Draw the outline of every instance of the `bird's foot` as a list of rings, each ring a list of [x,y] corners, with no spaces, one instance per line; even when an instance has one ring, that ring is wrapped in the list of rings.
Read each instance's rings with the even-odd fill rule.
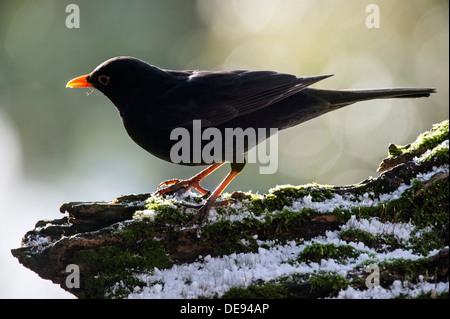
[[[171,179],[163,182],[158,186],[157,191],[155,195],[159,196],[172,194],[177,193],[178,195],[182,195],[190,189],[193,188],[203,194],[208,194],[209,192],[208,190],[202,187],[199,183],[200,182],[197,178],[193,177],[193,178],[186,180]]]
[[[191,227],[193,225],[201,218],[201,222],[199,226],[198,225],[198,230],[200,230],[202,226],[206,221],[209,215],[210,208],[213,207],[223,207],[227,206],[234,201],[231,199],[227,200],[218,201],[212,202],[212,203],[207,200],[205,204],[204,205],[184,204],[183,205],[190,208],[200,208],[198,212],[191,221],[184,225],[185,228]]]

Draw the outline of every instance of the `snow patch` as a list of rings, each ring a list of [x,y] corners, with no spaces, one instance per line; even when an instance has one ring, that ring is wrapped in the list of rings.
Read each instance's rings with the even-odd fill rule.
[[[399,222],[395,223],[388,222],[384,223],[377,218],[373,217],[368,220],[366,219],[357,219],[355,215],[352,215],[350,219],[343,225],[341,229],[342,231],[350,229],[353,229],[365,231],[373,235],[377,235],[381,234],[390,235],[401,241],[408,241],[416,227],[409,223],[403,223]]]

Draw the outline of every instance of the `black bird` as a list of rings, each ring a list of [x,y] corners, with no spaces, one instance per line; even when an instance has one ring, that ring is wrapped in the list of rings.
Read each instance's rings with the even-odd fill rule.
[[[170,153],[177,140],[169,138],[173,129],[182,127],[192,133],[194,120],[201,120],[201,130],[216,128],[222,133],[228,128],[262,128],[268,132],[270,128],[285,129],[359,101],[386,98],[408,98],[427,97],[436,90],[432,88],[401,88],[346,90],[330,90],[310,88],[310,85],[332,75],[304,77],[270,71],[250,71],[244,70],[222,71],[201,71],[197,70],[177,71],[162,69],[132,57],[116,57],[102,63],[89,74],[78,77],[68,82],[67,87],[92,87],[97,89],[109,98],[117,108],[123,124],[130,137],[141,147],[161,159],[172,162]],[[223,155],[210,162],[192,160],[195,154],[190,154],[190,160],[179,164],[188,165],[211,165],[200,173],[187,180],[168,180],[159,185],[157,194],[162,195],[175,192],[184,192],[193,187],[203,194],[209,193],[199,183],[227,160],[231,163],[231,171],[208,198],[195,217],[186,226],[192,225],[200,218],[205,221],[212,206],[225,205],[229,202],[215,202],[226,186],[244,169],[245,161],[236,161],[237,151],[233,148],[234,156],[231,160]],[[254,145],[245,140],[244,152]]]

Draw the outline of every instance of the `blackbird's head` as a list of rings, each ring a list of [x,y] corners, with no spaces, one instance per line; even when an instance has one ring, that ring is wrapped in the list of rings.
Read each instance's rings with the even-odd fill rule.
[[[67,83],[66,87],[76,88],[79,87],[89,87],[96,88],[109,98],[116,106],[120,110],[124,108],[128,103],[129,99],[132,95],[134,90],[138,88],[145,83],[150,81],[155,80],[159,77],[164,76],[166,72],[143,61],[132,57],[115,57],[104,62],[98,66],[89,74],[78,77],[73,79]]]

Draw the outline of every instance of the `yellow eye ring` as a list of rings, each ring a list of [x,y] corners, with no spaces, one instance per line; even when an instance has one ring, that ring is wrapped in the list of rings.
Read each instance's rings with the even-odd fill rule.
[[[110,79],[109,77],[104,75],[100,75],[98,78],[98,82],[103,85],[105,86],[108,85]]]

